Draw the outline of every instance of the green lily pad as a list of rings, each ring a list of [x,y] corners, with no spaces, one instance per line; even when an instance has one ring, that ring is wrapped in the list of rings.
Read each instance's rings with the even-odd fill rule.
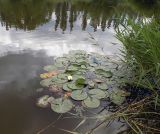
[[[77,85],[74,83],[68,83],[68,87],[73,90],[78,90],[83,88],[85,86],[81,85]]]
[[[53,65],[47,65],[49,66],[45,66],[44,69],[46,71],[50,71],[57,70],[57,67]]]
[[[103,90],[107,90],[108,89],[108,85],[104,83],[100,84],[98,84],[98,88]]]
[[[49,79],[45,79],[40,82],[40,84],[44,87],[49,87],[52,83],[52,79],[48,78]]]
[[[114,93],[113,92],[110,96],[111,101],[115,104],[117,105],[121,105],[125,100],[125,97]]]
[[[58,80],[59,78],[56,76],[54,76],[50,78],[52,82],[54,82]]]
[[[41,97],[40,97],[37,102],[37,106],[44,108],[48,106],[49,104],[48,100],[49,96],[50,95],[45,95]]]
[[[73,107],[74,106],[72,102],[70,101],[72,100],[67,99],[60,98],[53,100],[51,103],[51,108],[54,112],[61,113],[65,113],[70,111]]]
[[[87,98],[87,93],[82,91],[83,90],[76,90],[71,93],[71,98],[75,100],[79,100],[77,101],[83,100]]]
[[[107,71],[102,74],[102,75],[107,78],[111,78],[113,75],[114,74],[110,71]]]
[[[55,83],[62,84],[66,83],[68,80],[66,79],[56,79],[58,80],[54,81]]]
[[[85,78],[78,78],[75,82],[76,85],[85,85]]]
[[[84,100],[83,103],[86,107],[91,108],[96,108],[100,106],[100,100],[96,98],[88,97],[86,97],[88,98]]]
[[[59,57],[57,58],[56,59],[56,63],[62,63],[67,61],[68,59],[65,57]]]
[[[67,80],[68,75],[64,73],[60,73],[60,75],[59,73],[57,77],[61,79],[66,79]]]
[[[95,84],[92,80],[89,80],[88,82],[89,88],[94,88]]]
[[[72,65],[68,67],[67,70],[68,71],[77,71],[78,69],[78,68]]]
[[[86,78],[82,75],[83,74],[78,71],[76,71],[80,73],[77,73],[72,76],[74,81],[76,81],[76,80],[81,78],[84,79]]]
[[[68,87],[68,83],[64,83],[66,84],[63,84],[63,90],[68,91],[73,91]]]
[[[83,69],[87,69],[88,68],[84,65],[81,65],[82,70]]]
[[[110,98],[112,102],[118,105],[121,105],[125,100],[125,96],[128,96],[129,94],[129,93],[119,89],[113,89],[113,91],[111,93]]]
[[[81,65],[87,65],[88,64],[86,60],[82,59],[77,59],[76,62]]]
[[[88,92],[92,97],[93,98],[101,99],[106,97],[106,93],[103,91],[99,89],[93,89]]]
[[[96,73],[103,76],[107,78],[111,78],[113,75],[113,73],[109,70],[106,68],[101,67],[101,68],[96,69]]]

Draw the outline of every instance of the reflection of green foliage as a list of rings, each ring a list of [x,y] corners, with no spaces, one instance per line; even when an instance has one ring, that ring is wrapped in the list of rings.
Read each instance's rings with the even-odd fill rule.
[[[45,1],[46,0],[37,1],[39,0],[15,0],[17,1],[9,0],[0,0],[0,13],[2,24],[6,26],[6,30],[7,29],[10,27],[14,26],[14,27],[26,30],[30,30],[34,29],[38,26],[43,24],[49,21],[51,17],[52,11],[52,7],[50,3]]]
[[[136,20],[142,17],[140,16],[145,16],[150,17],[155,16],[157,17],[160,11],[160,2],[157,0],[152,0],[153,3],[141,0],[140,1],[134,0],[111,0],[113,1],[107,0],[71,0],[72,1],[64,0],[40,0],[42,1],[34,0],[15,0],[17,1],[9,0],[0,0],[0,19],[3,25],[8,29],[13,26],[20,29],[29,30],[33,30],[38,26],[48,22],[51,18],[52,12],[55,11],[56,18],[55,25],[55,31],[59,26],[64,32],[69,25],[71,32],[74,26],[74,22],[76,21],[78,16],[81,15],[82,17],[82,30],[85,30],[87,26],[87,20],[90,19],[90,24],[96,32],[98,26],[101,26],[101,29],[104,31],[106,27],[109,28],[112,23],[114,27],[117,27],[119,23],[123,22],[127,16]],[[66,12],[70,11],[70,13]]]

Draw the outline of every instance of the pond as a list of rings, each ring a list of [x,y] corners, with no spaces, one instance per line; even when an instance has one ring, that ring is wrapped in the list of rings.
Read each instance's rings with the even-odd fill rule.
[[[40,88],[40,79],[39,75],[43,72],[43,67],[52,63],[54,57],[61,56],[68,53],[71,50],[84,50],[88,52],[96,52],[100,54],[104,54],[115,59],[117,59],[120,53],[120,49],[122,49],[121,44],[115,37],[115,28],[117,27],[129,17],[135,20],[139,20],[145,17],[149,19],[158,16],[160,12],[158,5],[155,0],[150,1],[148,0],[146,2],[134,0],[129,1],[125,0],[112,0],[114,1],[106,0],[40,0],[42,1],[34,0],[0,0],[0,65],[0,117],[1,121],[0,126],[0,133],[5,134],[37,134],[47,126],[56,120],[59,116],[59,114],[55,113],[49,109],[43,109],[36,106],[37,97],[41,97],[42,93],[37,92],[36,89]],[[44,134],[61,134],[68,133],[59,129],[73,130],[80,121],[73,118],[70,119],[59,120],[55,127],[50,127],[41,133]],[[121,130],[118,129],[122,124],[116,121],[109,126],[96,131],[95,134],[115,134]],[[93,127],[93,122],[91,121],[83,125],[79,130],[83,131]]]

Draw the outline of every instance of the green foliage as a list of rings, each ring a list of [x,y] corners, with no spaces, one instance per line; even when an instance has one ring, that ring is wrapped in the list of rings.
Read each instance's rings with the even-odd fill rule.
[[[100,106],[101,99],[105,99],[109,97],[111,100],[113,97],[113,102],[118,105],[122,104],[125,98],[125,96],[124,95],[122,100],[120,96],[119,98],[119,94],[114,94],[114,99],[112,94],[107,91],[109,87],[120,88],[119,84],[115,84],[119,79],[116,74],[117,70],[113,67],[115,63],[104,55],[100,55],[96,53],[88,54],[84,51],[80,50],[76,50],[74,51],[70,51],[68,55],[65,54],[63,57],[59,57],[55,59],[55,64],[44,67],[44,70],[48,70],[51,72],[44,73],[40,75],[43,80],[39,83],[43,86],[49,88],[49,91],[51,91],[55,93],[53,94],[59,97],[50,101],[46,100],[47,101],[41,101],[42,103],[45,102],[46,106],[48,106],[48,104],[51,104],[51,109],[56,112],[59,113],[63,113],[67,112],[71,110],[73,106],[72,103],[73,100],[81,102],[83,106],[87,107],[88,108],[96,108]],[[68,77],[69,77],[73,78],[69,80]],[[110,64],[111,67],[109,67]]]
[[[124,55],[128,63],[133,70],[134,74],[135,74],[134,81],[135,82],[142,86],[152,89],[158,88],[160,84],[160,34],[160,25],[157,21],[153,20],[149,21],[150,20],[145,20],[138,22],[137,23],[131,20],[129,20],[127,24],[123,25],[123,29],[122,27],[117,30],[117,38],[123,43],[124,47]]]
[[[58,99],[54,99],[51,103],[51,108],[54,112],[61,113],[65,113],[71,110],[73,106],[73,102],[72,104],[71,100],[67,99],[59,98]]]

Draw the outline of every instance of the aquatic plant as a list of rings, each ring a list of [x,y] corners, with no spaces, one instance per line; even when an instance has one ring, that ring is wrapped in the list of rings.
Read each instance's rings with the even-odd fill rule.
[[[44,102],[41,104],[37,103],[42,107],[43,104],[47,104],[44,107],[49,103],[53,111],[59,113],[65,113],[69,111],[78,104],[73,101],[80,101],[83,107],[90,108],[96,108],[100,106],[102,99],[110,98],[110,101],[117,105],[121,105],[124,101],[126,95],[124,90],[120,90],[120,85],[116,84],[119,78],[117,68],[117,64],[104,55],[102,55],[95,53],[88,54],[84,51],[80,50],[70,51],[69,54],[64,54],[63,57],[59,57],[55,59],[55,64],[46,66],[45,65],[44,70],[49,71],[40,75],[43,80],[39,83],[44,87],[50,90],[49,91],[53,92],[52,100],[44,99],[45,96],[41,98],[39,102]],[[46,97],[50,98],[49,96]]]
[[[123,112],[122,115],[123,118],[129,126],[131,128],[128,133],[160,133],[159,126],[159,122],[160,116],[159,111],[160,107],[160,90],[159,92],[160,86],[160,24],[156,19],[144,20],[137,22],[130,20],[125,24],[123,24],[121,28],[117,29],[117,37],[122,43],[124,47],[124,50],[122,50],[123,55],[127,64],[129,68],[131,68],[132,75],[131,79],[127,82],[134,87],[135,92],[137,92],[137,96],[134,101],[128,107],[127,113]],[[139,95],[139,90],[144,90],[143,94]],[[148,92],[147,97],[145,92]],[[117,114],[121,113],[120,110]]]
[[[117,38],[122,42],[124,47],[124,51],[122,51],[126,60],[128,64],[132,69],[135,77],[132,78],[134,78],[133,82],[137,83],[138,85],[143,86],[150,89],[159,89],[160,83],[160,33],[160,25],[157,21],[153,20],[150,22],[146,20],[141,21],[136,23],[130,20],[129,20],[127,24],[123,25],[123,28],[117,30]]]

